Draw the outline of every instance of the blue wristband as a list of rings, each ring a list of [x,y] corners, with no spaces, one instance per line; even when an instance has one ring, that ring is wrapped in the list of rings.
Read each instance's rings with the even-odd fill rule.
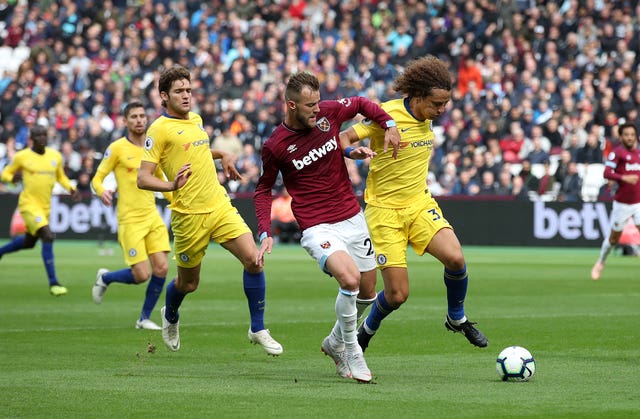
[[[260,234],[259,238],[260,244],[265,238],[269,237],[268,236],[267,232],[264,232]]]
[[[351,146],[344,148],[344,153],[347,158],[353,159],[350,155],[352,151],[353,151],[357,148],[352,146]]]

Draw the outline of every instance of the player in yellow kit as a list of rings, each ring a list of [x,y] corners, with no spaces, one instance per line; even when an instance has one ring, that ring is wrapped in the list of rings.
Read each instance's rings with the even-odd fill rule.
[[[366,208],[365,214],[376,253],[378,267],[381,271],[385,289],[379,293],[370,313],[358,329],[358,340],[363,350],[367,348],[370,340],[384,318],[403,304],[409,296],[409,282],[406,258],[407,245],[411,245],[418,256],[429,252],[444,265],[444,281],[447,289],[448,311],[444,324],[448,330],[461,333],[475,346],[486,347],[488,343],[487,338],[465,317],[464,302],[467,293],[468,275],[460,242],[427,187],[428,165],[434,145],[433,120],[441,116],[451,98],[452,83],[450,74],[444,62],[431,56],[412,61],[403,73],[395,80],[394,89],[406,96],[385,102],[381,106],[396,122],[401,135],[401,141],[394,154],[383,153],[384,141],[384,129],[369,121],[364,121],[348,129],[341,134],[341,142],[344,147],[363,139],[370,138],[370,148],[377,154],[371,161],[365,193]]]
[[[34,247],[39,238],[42,242],[41,254],[48,278],[50,293],[56,297],[67,294],[67,288],[60,284],[56,275],[53,250],[53,242],[55,237],[49,226],[49,218],[52,193],[56,182],[72,193],[76,199],[77,192],[64,172],[62,156],[59,152],[46,146],[48,141],[46,127],[35,125],[30,132],[32,147],[18,152],[11,163],[5,167],[0,176],[1,182],[15,182],[22,177],[23,189],[19,197],[18,208],[24,220],[27,234],[14,237],[10,242],[0,248],[0,258],[5,254]]]
[[[140,164],[147,125],[147,119],[144,106],[141,102],[131,102],[124,109],[124,119],[127,129],[127,134],[109,145],[91,183],[94,190],[104,204],[109,206],[113,203],[114,191],[103,187],[103,181],[109,173],[114,172],[117,186],[117,202],[118,240],[121,246],[127,268],[111,272],[106,269],[99,269],[92,291],[92,296],[95,303],[100,304],[109,285],[115,282],[127,284],[140,284],[149,280],[140,317],[136,322],[136,329],[162,330],[159,326],[149,319],[163,289],[168,268],[167,254],[170,250],[168,231],[156,207],[155,196],[153,192],[137,188],[137,175]],[[155,175],[163,179],[163,174],[158,167]],[[165,192],[165,196],[169,201],[172,195]]]
[[[152,123],[147,131],[142,161],[138,175],[138,186],[143,189],[165,192],[173,191],[171,227],[174,235],[174,247],[178,268],[178,276],[166,286],[166,305],[162,309],[162,333],[165,344],[174,352],[180,348],[179,325],[179,308],[185,296],[197,289],[200,279],[201,262],[211,239],[232,253],[244,265],[243,284],[248,303],[251,320],[248,336],[250,342],[261,345],[269,355],[280,355],[283,350],[281,345],[273,339],[264,325],[265,295],[265,281],[263,265],[251,231],[230,201],[225,189],[218,181],[215,167],[212,157],[218,157],[220,153],[210,150],[210,140],[199,115],[191,111],[191,76],[186,68],[179,66],[164,69],[159,77],[158,90],[166,112]],[[153,175],[159,165],[169,181],[159,179]]]

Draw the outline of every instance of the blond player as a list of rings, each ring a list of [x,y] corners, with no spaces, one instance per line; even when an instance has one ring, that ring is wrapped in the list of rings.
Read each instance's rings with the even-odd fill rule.
[[[220,157],[222,153],[210,150],[210,140],[199,115],[191,111],[192,97],[190,72],[180,65],[163,70],[159,79],[158,90],[166,112],[152,123],[148,129],[137,183],[140,188],[163,192],[173,191],[171,227],[174,235],[174,247],[178,268],[178,276],[166,286],[166,305],[162,309],[162,335],[167,346],[175,352],[180,348],[179,325],[179,308],[185,296],[197,289],[200,279],[201,263],[210,241],[213,240],[232,253],[244,265],[243,284],[248,303],[251,320],[248,336],[250,342],[261,345],[269,355],[280,355],[283,350],[281,345],[273,339],[264,325],[265,295],[265,280],[263,265],[251,231],[230,201],[223,186],[218,181],[213,158]],[[158,179],[154,174],[158,165],[170,181]]]
[[[427,188],[428,165],[434,145],[433,120],[441,116],[451,98],[451,76],[445,63],[434,57],[429,56],[411,62],[406,69],[395,81],[394,89],[404,94],[403,98],[387,101],[381,106],[396,122],[402,138],[396,156],[383,152],[385,130],[371,121],[364,121],[348,129],[340,135],[343,148],[364,138],[371,138],[370,147],[377,154],[371,161],[365,193],[366,208],[365,215],[376,253],[377,263],[384,281],[384,290],[379,293],[368,316],[358,329],[358,340],[362,349],[366,349],[372,336],[376,333],[383,319],[405,302],[409,294],[409,281],[407,269],[406,252],[409,244],[419,256],[429,252],[444,265],[444,281],[447,291],[448,311],[445,321],[445,328],[454,332],[461,332],[474,346],[487,347],[487,338],[465,316],[464,303],[467,293],[468,275],[460,242]]]
[[[97,304],[101,303],[108,287],[111,283],[140,284],[149,280],[140,316],[135,325],[137,329],[162,330],[159,326],[150,319],[153,310],[163,289],[168,268],[167,254],[170,250],[168,231],[156,207],[155,193],[137,188],[137,174],[142,156],[147,122],[145,108],[141,102],[131,102],[125,107],[123,118],[127,128],[127,134],[109,145],[92,181],[92,187],[103,203],[108,206],[113,205],[114,191],[103,187],[103,181],[109,173],[114,172],[117,186],[117,204],[118,238],[127,268],[110,272],[106,269],[99,269],[92,291],[93,300]],[[162,179],[164,174],[158,169],[155,175]],[[171,200],[171,193],[166,193],[166,199]]]

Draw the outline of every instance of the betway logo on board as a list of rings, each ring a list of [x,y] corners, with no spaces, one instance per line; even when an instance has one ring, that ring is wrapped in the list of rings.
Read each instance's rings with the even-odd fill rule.
[[[94,197],[89,204],[82,202],[75,202],[70,205],[60,201],[57,196],[53,196],[51,203],[50,225],[51,229],[54,233],[60,233],[71,232],[81,234],[86,233],[93,229],[103,229],[107,227],[110,233],[115,233],[118,226],[116,212],[116,208],[104,206],[100,200]],[[171,210],[165,207],[164,211],[160,211],[163,220],[168,227],[170,223]]]
[[[298,171],[318,160],[326,155],[330,152],[338,148],[336,137],[334,136],[321,147],[312,150],[305,156],[299,160],[297,159],[293,159],[292,162],[294,166]]]
[[[582,237],[589,240],[596,240],[603,237],[608,237],[611,223],[608,212],[604,203],[584,203],[581,209],[571,208],[566,208],[558,212],[552,208],[546,207],[544,202],[536,201],[534,204],[534,237],[537,239],[550,239],[558,235],[563,238],[569,240],[574,240]]]

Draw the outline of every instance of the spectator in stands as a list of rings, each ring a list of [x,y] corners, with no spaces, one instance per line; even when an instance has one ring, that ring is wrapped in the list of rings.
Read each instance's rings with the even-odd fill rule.
[[[569,161],[567,165],[567,171],[562,180],[558,195],[558,201],[567,202],[576,202],[581,201],[582,179],[578,173],[577,162]]]
[[[597,136],[595,133],[589,133],[587,137],[587,141],[585,145],[581,148],[578,151],[576,158],[577,163],[584,163],[588,164],[593,163],[603,163],[603,157],[601,145]]]
[[[461,195],[470,196],[477,195],[480,189],[479,185],[474,181],[472,180],[470,170],[462,170],[457,181],[454,185],[450,195]]]
[[[556,180],[553,173],[551,167],[550,162],[548,159],[542,162],[544,168],[544,173],[539,179],[538,187],[537,191],[538,195],[542,196],[554,192],[556,187]]]
[[[480,186],[479,185],[478,195],[497,195],[498,186],[495,180],[495,176],[492,171],[487,170],[482,173],[481,178],[482,178]]]

